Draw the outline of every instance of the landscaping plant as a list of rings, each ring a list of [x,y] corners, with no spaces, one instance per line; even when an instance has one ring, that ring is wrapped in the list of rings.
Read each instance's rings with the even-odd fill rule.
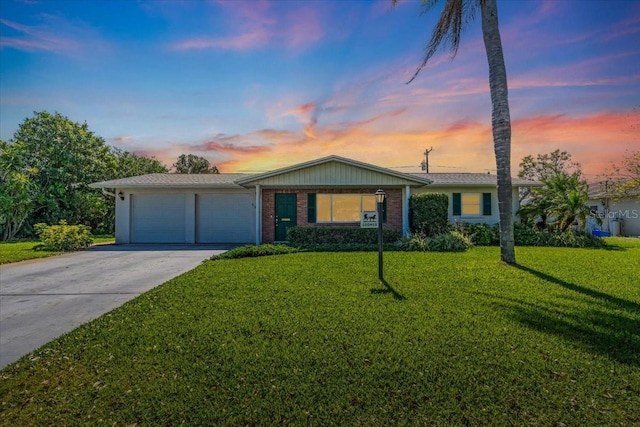
[[[42,243],[39,249],[50,251],[73,251],[87,248],[93,241],[90,231],[90,227],[83,225],[68,225],[65,220],[61,220],[58,225],[48,225],[43,223],[39,223],[34,226],[36,232]]]

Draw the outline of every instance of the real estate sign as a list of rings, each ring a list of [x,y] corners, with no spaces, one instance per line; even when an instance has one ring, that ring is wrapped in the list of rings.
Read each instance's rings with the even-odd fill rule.
[[[376,211],[363,211],[361,214],[361,225],[360,223],[361,228],[377,228],[378,226],[378,215]]]

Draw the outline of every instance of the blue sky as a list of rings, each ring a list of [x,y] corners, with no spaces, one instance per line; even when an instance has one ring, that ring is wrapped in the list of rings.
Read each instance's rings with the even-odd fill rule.
[[[434,172],[479,172],[496,170],[491,137],[487,66],[479,19],[463,34],[461,48],[452,62],[447,52],[437,55],[412,84],[406,84],[417,66],[440,9],[421,16],[419,2],[405,0],[393,9],[388,1],[160,1],[0,0],[0,139],[9,140],[21,122],[35,111],[56,111],[75,121],[85,123],[112,146],[157,158],[169,165],[183,152],[204,156],[224,172],[262,171],[333,154],[409,172],[418,171],[424,149],[434,147],[429,160]],[[512,123],[512,164],[515,170],[523,156],[561,149],[569,151],[591,179],[639,145],[637,124],[640,120],[640,1],[497,0],[509,82]]]

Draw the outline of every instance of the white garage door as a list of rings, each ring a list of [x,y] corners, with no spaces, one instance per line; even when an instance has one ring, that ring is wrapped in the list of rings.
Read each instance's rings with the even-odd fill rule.
[[[185,243],[185,194],[134,194],[132,198],[131,243]]]
[[[255,222],[255,210],[253,206],[254,197],[249,194],[197,194],[197,213],[196,242],[201,243],[251,243],[255,240],[254,236]]]

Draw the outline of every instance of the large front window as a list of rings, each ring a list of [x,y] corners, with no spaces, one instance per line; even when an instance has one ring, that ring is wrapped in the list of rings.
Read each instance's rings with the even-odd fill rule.
[[[462,193],[462,215],[481,215],[481,193]]]
[[[374,195],[357,194],[317,194],[316,198],[317,208],[317,222],[359,222],[361,218],[361,212],[366,211],[376,211],[376,203]]]

